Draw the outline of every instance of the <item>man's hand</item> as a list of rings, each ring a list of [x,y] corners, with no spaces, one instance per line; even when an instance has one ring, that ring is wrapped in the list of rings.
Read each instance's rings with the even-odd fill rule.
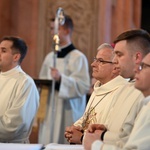
[[[66,139],[67,137],[67,141],[69,141],[69,140],[72,136],[72,128],[75,126],[70,126],[66,127],[64,135]]]
[[[52,78],[56,80],[56,81],[60,81],[61,77],[61,75],[59,71],[55,68],[50,68],[51,70],[51,74]]]
[[[100,140],[101,133],[104,131],[101,130],[97,130],[93,133],[89,133],[91,132],[86,131],[83,139],[83,145],[85,149],[86,150],[91,150],[91,146],[94,141],[96,140]]]
[[[88,132],[93,133],[96,131],[94,130],[103,130],[101,131],[107,130],[105,126],[102,124],[93,124],[89,125],[89,126],[87,130]]]
[[[69,126],[71,127],[66,127],[65,133],[65,137],[66,137],[68,142],[70,143],[81,144],[81,138],[83,134],[81,127],[77,126],[79,127],[73,126]]]

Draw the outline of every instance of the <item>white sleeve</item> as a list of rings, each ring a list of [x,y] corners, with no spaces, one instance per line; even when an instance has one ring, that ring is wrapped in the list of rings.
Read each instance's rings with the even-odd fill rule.
[[[94,141],[91,147],[91,150],[100,150],[103,144],[104,143],[99,140],[95,140],[97,141]]]
[[[83,55],[78,55],[78,56],[71,58],[69,64],[70,62],[69,68],[70,74],[69,76],[64,74],[61,75],[61,82],[59,92],[59,96],[64,99],[68,99],[78,97],[80,97],[84,95],[89,91],[90,85],[90,80],[88,67],[88,63],[86,57]]]

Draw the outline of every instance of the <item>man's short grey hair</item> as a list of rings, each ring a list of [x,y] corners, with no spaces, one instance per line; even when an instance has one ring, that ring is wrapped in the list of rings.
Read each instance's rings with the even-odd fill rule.
[[[98,51],[104,48],[108,48],[114,50],[114,48],[110,45],[112,44],[104,43],[100,45],[97,49]]]

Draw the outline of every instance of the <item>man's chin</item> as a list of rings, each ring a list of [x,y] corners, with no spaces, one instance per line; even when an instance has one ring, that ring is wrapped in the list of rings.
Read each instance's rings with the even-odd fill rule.
[[[123,78],[127,78],[120,70],[119,75],[122,76]]]
[[[134,86],[134,87],[139,90],[140,90],[140,85],[139,82],[138,84],[136,80]]]

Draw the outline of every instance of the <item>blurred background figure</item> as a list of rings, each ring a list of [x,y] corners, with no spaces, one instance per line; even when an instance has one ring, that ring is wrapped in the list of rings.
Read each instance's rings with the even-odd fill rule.
[[[56,82],[55,91],[55,119],[56,120],[51,120],[51,99],[47,107],[47,115],[43,123],[40,127],[39,139],[39,143],[47,144],[52,142],[59,143],[66,143],[64,136],[65,127],[70,125],[74,123],[78,119],[82,116],[85,109],[86,103],[86,95],[89,90],[90,86],[90,79],[89,75],[88,62],[86,57],[83,53],[76,49],[71,40],[71,36],[73,31],[73,21],[69,16],[65,15],[65,23],[59,26],[58,32],[60,40],[60,50],[57,54],[56,63],[56,68],[53,67],[53,60],[54,52],[50,52],[45,58],[39,76],[40,79],[47,79],[52,80],[53,78]],[[54,131],[55,131],[54,135],[51,140],[51,134],[50,123],[54,121]],[[54,23],[55,19],[51,19],[51,32],[52,38],[54,35]]]

